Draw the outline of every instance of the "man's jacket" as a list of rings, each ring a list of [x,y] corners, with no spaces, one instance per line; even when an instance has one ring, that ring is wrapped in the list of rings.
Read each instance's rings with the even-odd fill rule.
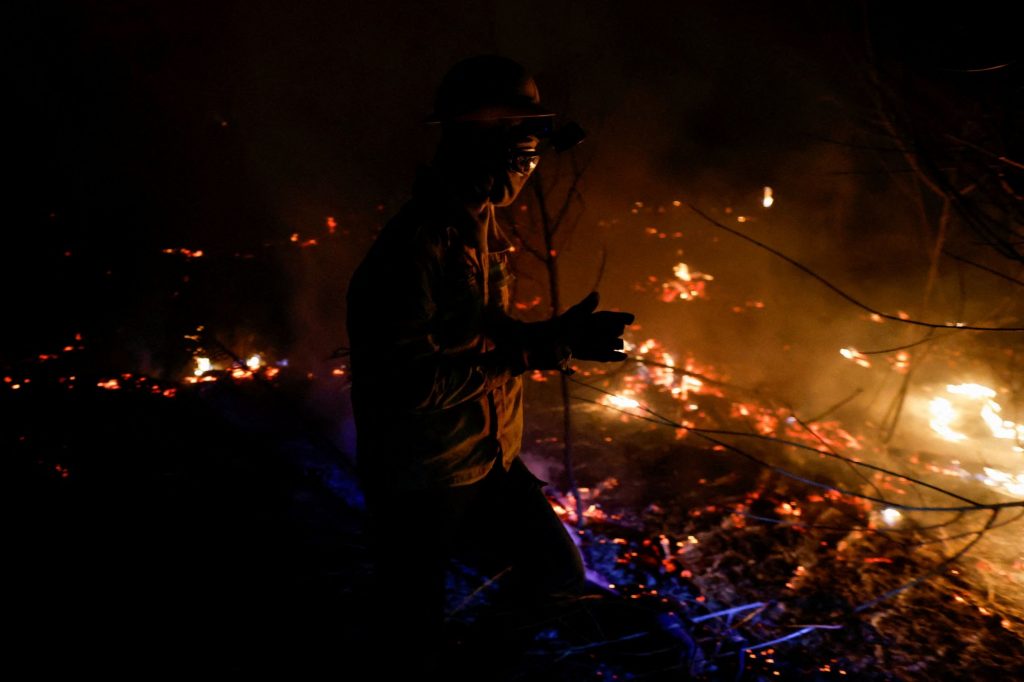
[[[400,489],[466,485],[482,479],[496,462],[507,469],[520,451],[522,432],[522,352],[512,341],[524,324],[508,317],[511,279],[508,244],[498,239],[491,206],[479,222],[454,200],[430,170],[421,173],[411,200],[389,221],[354,274],[348,290],[348,330],[351,348],[352,396],[356,425],[359,466],[371,485]]]

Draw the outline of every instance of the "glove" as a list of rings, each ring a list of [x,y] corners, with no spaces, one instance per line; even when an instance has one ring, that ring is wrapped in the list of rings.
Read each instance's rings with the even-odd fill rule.
[[[629,356],[621,350],[625,347],[622,339],[626,326],[632,324],[635,318],[634,314],[608,311],[595,311],[599,301],[599,294],[595,291],[570,308],[557,319],[560,339],[570,348],[572,356],[577,359],[604,362],[624,361]]]
[[[598,292],[593,292],[561,315],[551,320],[524,325],[522,338],[523,356],[526,369],[559,369],[566,373],[572,373],[569,365],[572,359],[590,360],[603,362],[622,361],[628,357],[622,350],[623,344],[621,337],[627,326],[635,319],[633,314],[608,311],[595,312],[599,299]]]

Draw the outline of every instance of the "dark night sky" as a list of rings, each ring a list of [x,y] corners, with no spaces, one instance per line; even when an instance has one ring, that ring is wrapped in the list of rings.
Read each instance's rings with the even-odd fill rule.
[[[15,136],[29,151],[15,186],[16,226],[8,286],[16,315],[49,310],[40,334],[65,332],[63,321],[89,318],[103,295],[90,270],[54,265],[68,248],[92,268],[110,266],[134,284],[158,276],[137,255],[169,247],[201,248],[212,254],[249,249],[294,233],[321,233],[326,215],[344,221],[380,220],[405,199],[416,164],[428,158],[437,133],[419,124],[442,73],[459,58],[489,51],[513,56],[534,70],[545,102],[592,131],[580,154],[592,161],[585,178],[586,210],[566,257],[568,299],[582,295],[596,263],[593,244],[606,243],[610,254],[603,294],[610,304],[634,308],[655,330],[694,344],[696,328],[711,342],[736,330],[698,312],[676,328],[657,307],[627,297],[628,282],[656,269],[635,243],[646,218],[628,213],[635,200],[662,206],[679,196],[712,208],[756,206],[763,185],[777,187],[778,210],[758,234],[867,295],[882,296],[905,285],[903,259],[919,250],[919,234],[885,178],[830,174],[863,166],[864,156],[821,140],[850,138],[870,115],[863,71],[864,25],[869,26],[878,57],[919,69],[975,67],[1007,58],[1016,43],[1008,38],[1012,23],[998,11],[949,16],[923,3],[904,3],[899,13],[878,3],[589,3],[560,1],[388,2],[74,2],[37,4],[16,31],[18,110],[27,116]],[[692,246],[703,270],[747,281],[767,298],[794,277],[786,267],[732,243],[719,244],[704,234]],[[346,273],[366,245],[356,243],[331,278],[291,274],[289,297],[342,296]],[[828,321],[836,303],[817,291],[811,302],[801,301],[811,325]],[[141,294],[116,310],[143,319],[148,303]],[[803,334],[773,325],[761,331],[781,342]],[[310,328],[336,330],[340,339],[342,319],[321,320]],[[56,283],[67,295],[54,297],[43,290]],[[698,232],[692,216],[678,224]]]
[[[825,48],[831,34],[849,30],[843,17],[806,14],[801,4],[781,13],[764,5],[736,5],[733,9],[672,4],[646,11],[618,3],[326,3],[213,3],[201,9],[168,2],[69,3],[36,17],[31,28],[31,105],[50,164],[40,169],[53,203],[84,205],[102,212],[89,220],[110,225],[143,221],[164,233],[202,240],[233,239],[241,222],[249,234],[318,222],[331,209],[402,200],[415,162],[425,157],[434,138],[416,122],[429,108],[433,89],[446,68],[463,56],[487,51],[513,55],[534,69],[548,103],[606,134],[592,140],[612,167],[594,175],[615,175],[614,185],[643,185],[648,168],[679,183],[689,181],[709,167],[733,166],[752,175],[763,173],[768,157],[792,148],[794,135],[809,123],[799,113],[812,99],[837,93],[808,91],[834,81],[843,44]]]

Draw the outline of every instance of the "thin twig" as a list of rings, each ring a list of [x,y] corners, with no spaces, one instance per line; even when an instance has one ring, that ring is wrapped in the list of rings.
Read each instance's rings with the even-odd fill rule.
[[[765,606],[765,602],[754,602],[752,603],[743,605],[695,617],[689,620],[693,623],[698,623],[715,618],[729,616],[749,610]]]
[[[936,574],[950,564],[964,555],[990,530],[998,516],[1000,509],[992,508],[992,513],[984,528],[975,532],[976,536],[960,550],[935,566],[927,572],[875,598],[861,604],[854,609],[854,613],[860,613],[871,608],[888,599],[918,584],[928,578]]]
[[[490,577],[474,590],[453,609],[446,615],[446,621],[450,620],[452,617],[474,601],[476,597],[511,571],[513,567],[508,566],[495,575]]]
[[[870,313],[886,319],[907,324],[938,329],[950,329],[983,331],[1024,332],[1024,327],[991,327],[965,324],[959,322],[942,324],[923,321],[882,312],[863,303],[808,267],[783,253],[752,237],[725,225],[711,217],[693,205],[688,203],[688,207],[711,224],[753,244],[784,260],[821,283],[846,301]]]

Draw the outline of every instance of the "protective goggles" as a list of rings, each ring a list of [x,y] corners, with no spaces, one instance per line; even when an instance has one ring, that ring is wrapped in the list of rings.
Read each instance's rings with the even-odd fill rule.
[[[507,161],[508,167],[511,171],[521,175],[528,175],[535,169],[538,164],[540,157],[540,153],[535,149],[511,148],[509,152]]]
[[[535,169],[545,148],[552,148],[559,153],[579,144],[586,136],[586,132],[577,124],[571,121],[555,129],[551,118],[535,118],[525,119],[509,129],[508,135],[511,140],[521,139],[525,136],[532,136],[540,139],[539,148],[518,147],[513,143],[508,152],[508,168],[521,175],[527,175]]]

